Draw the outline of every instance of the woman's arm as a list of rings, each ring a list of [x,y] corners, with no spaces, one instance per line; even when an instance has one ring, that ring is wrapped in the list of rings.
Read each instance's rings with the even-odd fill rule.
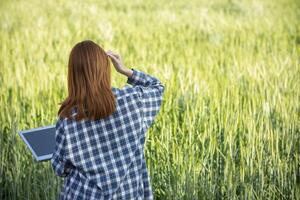
[[[139,70],[135,69],[132,68],[133,72],[132,76],[128,77],[127,83],[131,85],[132,85],[135,90],[140,96],[142,100],[143,106],[143,108],[144,122],[147,128],[151,126],[154,122],[155,118],[159,111],[162,103],[163,95],[165,87],[157,78]]]
[[[114,66],[118,72],[128,77],[127,82],[128,83],[133,86],[134,89],[139,95],[143,104],[143,114],[144,122],[148,128],[153,122],[155,118],[159,111],[162,101],[163,94],[164,90],[164,85],[157,78],[139,70],[131,68],[131,69],[125,67],[120,56],[114,52],[108,51],[107,53],[113,62]]]
[[[64,177],[68,175],[70,170],[71,164],[70,166],[66,159],[66,154],[65,150],[66,146],[66,142],[63,125],[63,121],[60,119],[59,119],[56,124],[55,143],[55,149],[52,156],[51,161],[51,165],[54,171],[57,176]]]
[[[124,66],[123,61],[122,62],[121,56],[116,53],[111,51],[107,51],[106,54],[110,57],[114,67],[115,67],[116,71],[128,77],[131,77],[133,73],[134,72],[130,69]]]

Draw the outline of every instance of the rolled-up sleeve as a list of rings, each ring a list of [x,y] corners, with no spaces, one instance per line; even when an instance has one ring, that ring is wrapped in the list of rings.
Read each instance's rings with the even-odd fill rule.
[[[66,141],[64,132],[63,121],[60,119],[59,118],[56,124],[55,141],[55,147],[51,160],[51,165],[54,171],[57,176],[64,177],[68,175],[70,170],[70,166],[69,163],[66,158]]]
[[[154,123],[155,117],[158,113],[160,109],[162,103],[163,95],[165,87],[160,81],[159,79],[155,77],[145,73],[139,70],[131,68],[133,72],[132,76],[127,78],[127,83],[133,86],[140,96],[143,104],[143,110],[144,122],[148,128],[149,127]]]

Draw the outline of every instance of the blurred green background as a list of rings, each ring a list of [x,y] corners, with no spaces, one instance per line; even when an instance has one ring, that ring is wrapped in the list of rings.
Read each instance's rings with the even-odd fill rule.
[[[60,102],[67,96],[67,63],[70,50],[77,42],[87,39],[93,40],[105,49],[119,52],[127,66],[139,69],[157,77],[164,83],[166,87],[162,106],[155,123],[148,132],[145,153],[155,199],[300,199],[300,89],[300,55],[300,2],[296,0],[235,0],[145,1],[140,0],[126,1],[76,1],[0,0],[0,7],[0,199],[56,199],[63,180],[55,176],[49,162],[36,163],[18,135],[18,131],[55,123]],[[125,85],[126,77],[118,75],[113,69],[113,86],[120,87]]]

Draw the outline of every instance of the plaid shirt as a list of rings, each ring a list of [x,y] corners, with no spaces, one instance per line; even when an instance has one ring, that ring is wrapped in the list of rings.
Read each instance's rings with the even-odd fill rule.
[[[126,80],[131,85],[127,85],[120,89],[111,87],[117,99],[117,107],[115,112],[106,118],[94,121],[92,120],[86,120],[76,121],[72,119],[63,118],[59,117],[56,124],[55,144],[55,150],[51,159],[51,165],[56,175],[64,178],[63,186],[58,196],[59,199],[69,199],[73,200],[82,199],[91,200],[95,199],[99,200],[106,199],[153,199],[153,195],[149,177],[147,171],[144,155],[144,146],[147,129],[153,124],[155,117],[158,113],[162,102],[162,98],[164,90],[164,85],[156,78],[138,70],[133,69],[133,75]],[[76,115],[76,109],[72,109],[72,115]]]

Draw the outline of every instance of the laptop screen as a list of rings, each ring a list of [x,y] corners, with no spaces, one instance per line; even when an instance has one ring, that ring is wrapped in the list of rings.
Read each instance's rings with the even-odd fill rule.
[[[21,137],[22,137],[26,144],[32,152],[38,161],[42,160],[46,160],[50,159],[55,147],[55,126],[46,126],[48,127],[43,127],[20,132]]]

